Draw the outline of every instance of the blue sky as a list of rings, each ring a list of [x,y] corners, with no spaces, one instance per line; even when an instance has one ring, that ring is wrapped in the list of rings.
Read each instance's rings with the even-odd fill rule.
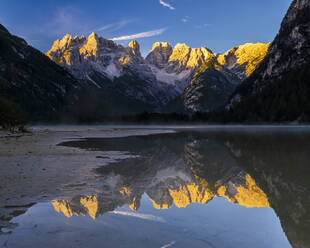
[[[273,40],[279,29],[282,20],[292,0],[112,0],[31,0],[1,0],[0,7],[0,23],[7,27],[11,33],[25,38],[28,43],[46,53],[52,45],[54,40],[62,38],[66,34],[87,36],[93,31],[106,38],[116,38],[116,42],[127,46],[130,37],[136,37],[141,47],[142,54],[146,55],[156,41],[170,42],[173,46],[177,43],[185,43],[192,47],[206,46],[215,52],[221,53],[235,46],[248,42],[269,42]]]

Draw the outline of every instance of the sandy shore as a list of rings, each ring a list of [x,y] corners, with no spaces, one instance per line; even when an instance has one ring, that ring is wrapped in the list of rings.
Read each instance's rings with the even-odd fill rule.
[[[34,202],[43,201],[48,201],[60,197],[72,196],[75,192],[79,194],[94,193],[102,184],[99,177],[93,171],[93,169],[107,164],[116,160],[128,158],[135,155],[124,152],[110,151],[112,152],[106,152],[83,150],[76,148],[57,146],[60,142],[91,137],[121,137],[135,135],[144,135],[167,132],[173,132],[171,131],[155,129],[125,129],[105,127],[88,127],[67,126],[63,127],[29,127],[30,133],[20,134],[14,134],[0,133],[0,207],[6,206],[27,205]]]

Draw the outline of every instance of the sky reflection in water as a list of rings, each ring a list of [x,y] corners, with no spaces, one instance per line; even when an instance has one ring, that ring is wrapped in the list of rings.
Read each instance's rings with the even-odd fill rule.
[[[0,235],[0,242],[15,247],[36,246],[53,247],[67,244],[76,247],[93,247],[101,243],[108,247],[289,247],[305,247],[310,242],[306,235],[308,228],[309,184],[307,178],[309,156],[307,152],[309,134],[305,133],[300,134],[283,132],[274,134],[269,133],[207,132],[192,131],[182,133],[121,138],[97,139],[93,138],[79,141],[66,142],[61,145],[101,151],[127,151],[140,157],[122,160],[100,168],[95,171],[102,179],[103,184],[100,192],[87,195],[74,195],[69,199],[57,198],[50,203],[39,203],[32,207],[24,214],[12,219],[18,226],[8,235]]]

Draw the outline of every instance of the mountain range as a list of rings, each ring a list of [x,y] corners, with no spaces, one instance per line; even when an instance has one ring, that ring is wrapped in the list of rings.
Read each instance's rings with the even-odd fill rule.
[[[156,42],[145,58],[141,56],[139,43],[133,39],[126,47],[92,33],[89,37],[65,35],[61,40],[56,40],[51,48],[45,55],[28,45],[25,40],[10,34],[4,27],[0,25],[0,81],[8,86],[2,96],[18,105],[33,121],[50,120],[67,120],[72,118],[83,121],[97,121],[112,115],[133,115],[145,112],[192,114],[199,113],[206,113],[210,115],[210,121],[233,122],[253,121],[258,122],[309,121],[310,111],[309,94],[310,14],[310,4],[308,0],[294,0],[282,22],[280,31],[272,43],[249,43],[235,47],[223,54],[213,53],[208,47],[192,48],[184,44],[178,44],[173,47],[168,42]]]
[[[246,44],[232,49],[224,54],[215,54],[209,49],[205,47],[197,48],[192,48],[184,44],[177,44],[173,49],[170,43],[164,42],[156,42],[145,59],[141,56],[140,47],[137,41],[131,41],[127,47],[120,46],[93,33],[88,38],[84,36],[71,38],[68,34],[60,40],[56,40],[50,50],[45,54],[53,61],[66,68],[78,79],[94,86],[99,91],[109,92],[110,96],[116,93],[114,89],[120,89],[129,101],[140,101],[145,108],[130,109],[132,112],[147,111],[159,111],[172,112],[208,112],[225,103],[233,92],[236,86],[249,76],[266,54],[268,50],[269,44]],[[208,100],[209,104],[198,107],[198,103],[191,104],[190,100],[191,96],[186,92],[196,87],[194,82],[208,69],[215,70],[218,77],[214,83],[221,88],[219,94],[227,95],[227,97],[220,97],[218,105]],[[205,91],[211,89],[210,95],[217,99],[217,93],[212,91],[212,85],[204,85]],[[177,98],[182,98],[181,104],[174,109],[170,108]],[[177,109],[181,107],[181,111]]]

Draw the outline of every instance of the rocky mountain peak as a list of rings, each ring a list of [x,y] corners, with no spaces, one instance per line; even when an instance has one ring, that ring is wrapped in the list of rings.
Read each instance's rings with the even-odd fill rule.
[[[287,14],[283,20],[282,24],[281,31],[283,31],[283,27],[284,27],[289,24],[295,19],[296,19],[299,14],[300,11],[307,8],[310,4],[308,0],[295,0],[291,5]]]
[[[157,67],[158,68],[162,69],[166,66],[167,66],[169,59],[172,53],[172,47],[170,43],[166,42],[156,42],[155,44],[154,42],[152,49],[147,56],[146,59],[147,62]]]
[[[194,48],[192,49],[188,60],[187,67],[193,68],[197,68],[201,66],[209,57],[213,55],[212,51],[204,47],[200,48]]]
[[[170,50],[172,50],[172,47],[170,43],[168,42],[155,42],[152,47],[152,51],[158,48],[162,49],[166,48]]]
[[[174,48],[174,50],[187,50],[191,48],[185,43],[177,43]]]
[[[169,59],[170,63],[172,61],[179,61],[180,64],[184,65],[186,64],[191,51],[191,48],[184,43],[178,43],[174,48],[172,53]]]
[[[166,70],[170,73],[174,72],[179,73],[187,69],[187,64],[190,56],[191,50],[191,48],[185,44],[183,43],[178,43],[174,48],[171,55],[169,59],[169,66]]]
[[[168,70],[169,71],[175,71],[179,73],[180,72],[186,70],[193,72],[197,69],[213,54],[212,51],[205,47],[199,48],[191,48],[185,44],[184,43],[182,44],[178,43],[174,48],[172,53],[169,59],[170,64]]]
[[[123,67],[129,67],[135,70],[139,73],[141,72],[141,66],[143,65],[145,68],[145,62],[140,52],[140,47],[139,43],[135,40],[132,40],[128,45],[128,47],[123,51],[121,50],[125,49],[123,47],[119,47],[118,50],[123,52],[121,52],[121,56],[118,61]],[[147,68],[147,72],[149,69],[150,68]],[[144,72],[145,70],[146,69],[142,69]]]
[[[93,32],[89,35],[89,36],[85,45],[80,49],[81,53],[87,54],[95,56],[97,55],[97,52],[99,48],[99,39],[98,35]]]
[[[95,33],[93,32],[89,35],[88,40],[98,40],[98,35]]]
[[[279,33],[270,47],[270,51],[265,61],[267,63],[263,66],[267,67],[262,75],[264,80],[265,79],[278,76],[284,72],[304,65],[309,60],[310,48],[309,44],[310,38],[310,22],[309,18],[310,8],[310,0],[294,0],[289,9],[284,19],[283,19]]]
[[[286,72],[300,67],[309,61],[310,48],[309,44],[310,38],[310,0],[294,0],[282,22],[280,30],[270,47],[269,52],[261,66],[256,73],[261,79],[259,80],[265,80],[276,77]]]
[[[29,120],[49,120],[61,116],[68,108],[77,103],[79,97],[77,93],[81,86],[77,80],[68,72],[59,66],[52,62],[44,55],[39,51],[33,48],[29,45],[21,38],[11,34],[0,24],[0,81],[7,81],[8,88],[5,93],[10,100],[19,106],[22,111],[26,113]],[[72,36],[68,35],[61,41],[59,40],[55,42],[58,48],[60,44],[64,46],[72,40]]]
[[[1,24],[0,25],[0,31],[4,32],[9,33],[7,29]]]
[[[243,80],[247,77],[251,75],[265,57],[269,49],[270,43],[266,44],[259,42],[255,44],[253,43],[247,43],[233,48],[225,53],[218,56],[218,62],[222,65],[226,67],[236,74],[237,74],[240,79]]]
[[[104,87],[106,80],[111,80],[115,81],[130,77],[135,78],[135,84],[140,80],[149,84],[148,89],[141,87],[144,93],[140,95],[125,86],[127,95],[134,96],[139,101],[144,99],[151,93],[150,99],[154,99],[153,94],[161,101],[160,103],[155,99],[151,104],[155,106],[158,106],[181,94],[190,83],[198,74],[203,73],[205,77],[215,77],[217,81],[225,81],[224,85],[229,84],[227,92],[234,88],[240,80],[234,78],[231,74],[226,65],[221,65],[217,61],[217,56],[209,49],[205,47],[197,48],[192,48],[183,43],[177,43],[173,49],[169,42],[157,42],[153,44],[152,49],[145,59],[141,56],[139,43],[135,40],[132,41],[125,47],[118,45],[111,40],[105,39],[92,32],[88,38],[68,35],[64,36],[61,40],[57,40],[50,51],[46,54],[54,61],[70,70],[75,77],[99,88]],[[251,50],[248,44],[232,50],[233,56],[239,57],[238,51]],[[211,68],[220,72],[204,72]],[[252,53],[253,61],[257,57],[256,53]],[[207,87],[213,87],[213,84],[207,84]],[[201,84],[193,84],[193,87],[199,86]],[[239,70],[244,73],[243,67]],[[234,65],[238,62],[236,58]],[[222,77],[219,73],[225,74]],[[152,87],[152,92],[148,90]],[[223,61],[227,58],[224,56]]]
[[[63,51],[67,49],[71,45],[72,37],[70,34],[66,34],[61,40],[57,39],[54,43],[51,50],[57,51],[55,50],[61,50]]]
[[[128,46],[130,49],[131,47],[132,54],[136,56],[141,57],[140,48],[140,47],[139,43],[135,40],[134,40],[130,42]]]
[[[275,122],[292,121],[310,121],[310,110],[309,99],[310,95],[309,86],[310,46],[310,0],[294,0],[282,22],[280,30],[278,34],[270,46],[267,55],[250,77],[238,88],[226,106],[226,110],[232,110],[230,119],[236,119],[237,121],[254,120]],[[233,114],[238,112],[238,116]]]

